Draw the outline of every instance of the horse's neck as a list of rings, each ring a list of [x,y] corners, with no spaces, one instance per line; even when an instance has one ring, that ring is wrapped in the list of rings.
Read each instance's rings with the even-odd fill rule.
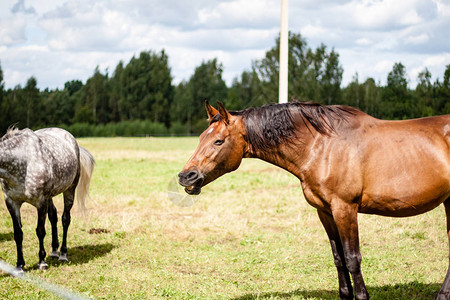
[[[297,127],[295,132],[292,137],[292,141],[278,145],[274,148],[267,151],[258,150],[253,147],[249,146],[245,157],[257,158],[282,168],[286,170],[299,178],[300,178],[302,170],[301,167],[310,159],[312,146],[323,136],[310,126],[306,125]]]
[[[276,148],[266,152],[256,151],[246,157],[257,158],[277,166],[291,173],[300,179],[302,171],[301,167],[304,163],[310,156],[308,145],[304,143],[297,143],[299,144],[285,145],[281,145]]]

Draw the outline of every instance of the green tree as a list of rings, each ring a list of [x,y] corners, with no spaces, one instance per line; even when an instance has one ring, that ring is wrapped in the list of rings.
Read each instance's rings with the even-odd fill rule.
[[[188,84],[191,96],[191,101],[190,106],[191,110],[192,130],[196,132],[200,132],[206,124],[205,122],[204,101],[207,100],[214,106],[217,100],[222,101],[226,99],[228,93],[228,89],[225,82],[222,78],[223,69],[222,64],[218,62],[216,58],[215,58],[206,62],[202,62],[200,66],[196,67],[194,74],[191,77]]]
[[[306,67],[304,74],[299,74],[298,78],[302,81],[303,86],[301,92],[297,97],[303,100],[315,101],[316,102],[325,103],[325,99],[321,99],[321,87],[320,83],[323,72],[323,67],[326,63],[326,46],[322,43],[314,52],[310,47],[307,51],[304,63]]]
[[[289,52],[288,81],[289,95],[294,98],[331,104],[339,102],[340,96],[340,86],[342,79],[343,70],[339,62],[339,54],[333,50],[327,51],[326,46],[322,44],[314,50],[308,47],[306,41],[298,34],[289,33]],[[271,50],[267,51],[264,58],[253,63],[253,67],[256,71],[260,80],[260,94],[264,99],[264,103],[270,103],[276,101],[278,97],[279,67],[279,36],[276,40],[276,45]]]
[[[56,90],[51,92],[46,96],[44,100],[45,121],[45,126],[58,126],[64,124],[70,125],[72,121],[74,116],[74,106],[75,108],[74,98],[70,96],[69,90],[65,88],[64,90]]]
[[[79,80],[72,80],[70,81],[69,81],[64,84],[64,91],[65,89],[68,93],[70,97],[71,96],[83,88],[83,83]]]
[[[265,102],[260,89],[261,83],[259,78],[254,68],[251,72],[245,71],[241,74],[240,80],[237,78],[234,79],[232,85],[229,90],[227,99],[226,104],[227,108],[234,110],[239,110],[253,106],[262,106]]]
[[[108,105],[109,101],[109,91],[107,85],[108,79],[108,75],[101,74],[98,66],[97,66],[92,77],[88,79],[86,83],[81,90],[82,97],[78,97],[78,103],[76,103],[76,110],[74,118],[76,122],[87,122],[95,124],[103,124],[109,122],[109,109]]]
[[[383,89],[382,100],[381,113],[383,117],[390,119],[403,119],[410,118],[412,113],[411,110],[411,96],[408,90],[408,81],[406,77],[406,69],[402,63],[395,63],[392,70],[387,77],[387,86]]]
[[[364,86],[359,81],[359,76],[357,72],[353,77],[352,80],[343,91],[344,96],[343,99],[343,104],[349,105],[358,108],[362,109],[361,107],[363,102],[364,94]]]
[[[161,122],[169,126],[170,124],[170,107],[173,100],[174,90],[172,84],[172,79],[168,62],[168,57],[163,49],[159,54],[151,52],[141,52],[139,58],[133,57],[125,68],[120,73],[121,91],[121,95],[119,103],[121,119],[147,119],[156,122]]]
[[[340,102],[343,104],[349,105],[358,108],[367,113],[371,115],[376,117],[380,117],[379,108],[380,101],[381,95],[381,91],[380,87],[378,87],[373,78],[369,78],[363,83],[359,83],[359,76],[357,72],[353,77],[353,80],[343,90],[343,96]]]
[[[450,64],[448,64],[445,69],[444,74],[443,82],[441,84],[438,79],[434,85],[435,87],[436,93],[435,110],[437,114],[450,114]]]
[[[41,102],[40,93],[39,89],[37,87],[37,79],[33,76],[28,79],[23,91],[25,100],[26,120],[26,127],[30,128],[30,127],[34,126],[34,127],[38,126],[42,124],[41,120],[44,116],[43,111],[43,106]]]
[[[0,136],[2,136],[6,131],[10,124],[10,104],[6,95],[6,93],[4,90],[3,72],[1,66],[1,61],[0,64],[0,112],[1,110],[0,119]]]
[[[190,87],[188,82],[183,81],[176,86],[174,95],[174,99],[172,104],[171,115],[171,124],[186,124],[186,130],[183,132],[189,134],[192,132],[192,107],[193,99]]]
[[[413,108],[415,112],[414,111],[415,117],[431,116],[435,114],[433,109],[434,103],[434,87],[431,81],[432,75],[426,67],[423,71],[418,74],[418,83],[414,94],[415,98],[415,104]]]
[[[364,98],[361,108],[367,113],[376,117],[381,117],[380,109],[381,95],[381,88],[378,86],[373,78],[369,78],[363,83],[364,89]]]
[[[124,116],[122,116],[120,107],[121,99],[123,95],[122,86],[122,76],[124,68],[122,60],[116,67],[112,77],[109,83],[110,96],[109,103],[111,116],[110,114],[110,120],[113,122],[118,122],[127,118]]]
[[[321,91],[321,98],[329,105],[334,104],[338,104],[340,100],[340,96],[341,91],[340,87],[343,73],[343,69],[339,62],[339,54],[332,49],[331,52],[326,54],[326,58],[324,70],[322,75],[320,79]]]

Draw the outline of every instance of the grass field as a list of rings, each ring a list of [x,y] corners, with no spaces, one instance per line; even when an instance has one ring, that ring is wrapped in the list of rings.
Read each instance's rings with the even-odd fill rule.
[[[78,209],[74,209],[68,242],[70,263],[62,264],[48,258],[49,270],[36,270],[38,245],[35,229],[37,220],[35,208],[26,204],[21,208],[24,234],[24,253],[27,273],[67,288],[87,297],[104,299],[338,299],[337,278],[328,240],[315,211],[303,198],[298,180],[284,171],[258,160],[246,159],[236,172],[228,174],[204,188],[200,199],[194,206],[185,208],[176,206],[167,199],[167,184],[181,169],[197,145],[197,138],[88,138],[79,140],[80,144],[90,150],[97,160],[92,182],[87,214],[83,215]],[[444,278],[448,263],[448,244],[446,235],[444,210],[442,206],[429,213],[413,218],[397,219],[364,215],[359,216],[363,274],[372,299],[434,299]],[[56,299],[53,295],[38,287],[0,272],[0,298],[21,299]],[[3,201],[0,205],[0,259],[15,265],[16,253],[11,219]],[[51,251],[50,227],[47,222],[46,250]],[[62,199],[58,198],[54,200],[61,218]],[[107,231],[99,234],[90,234],[92,228]]]

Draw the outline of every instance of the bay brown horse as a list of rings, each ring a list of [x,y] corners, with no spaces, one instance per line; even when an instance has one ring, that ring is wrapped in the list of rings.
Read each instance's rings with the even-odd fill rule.
[[[199,194],[202,187],[224,174],[237,169],[243,158],[258,158],[278,166],[290,172],[300,180],[306,201],[315,208],[329,238],[339,279],[339,293],[341,299],[368,299],[369,295],[362,276],[357,217],[358,213],[374,214],[393,217],[404,217],[418,215],[431,210],[443,203],[447,217],[447,233],[450,239],[450,115],[400,121],[387,121],[374,118],[354,108],[346,106],[323,106],[318,104],[298,102],[268,105],[231,113],[219,102],[217,110],[206,102],[206,108],[209,119],[209,127],[201,134],[199,146],[179,174],[179,182],[188,194]],[[450,299],[450,270],[436,298],[441,299]],[[353,280],[354,291],[351,282],[350,274]]]

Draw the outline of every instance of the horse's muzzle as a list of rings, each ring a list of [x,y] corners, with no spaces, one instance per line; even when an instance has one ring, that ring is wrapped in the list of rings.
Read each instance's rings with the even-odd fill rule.
[[[178,174],[178,180],[179,184],[185,187],[186,194],[187,193],[191,195],[196,195],[200,194],[202,185],[204,180],[204,176],[197,170],[190,170],[182,172],[183,171]]]

